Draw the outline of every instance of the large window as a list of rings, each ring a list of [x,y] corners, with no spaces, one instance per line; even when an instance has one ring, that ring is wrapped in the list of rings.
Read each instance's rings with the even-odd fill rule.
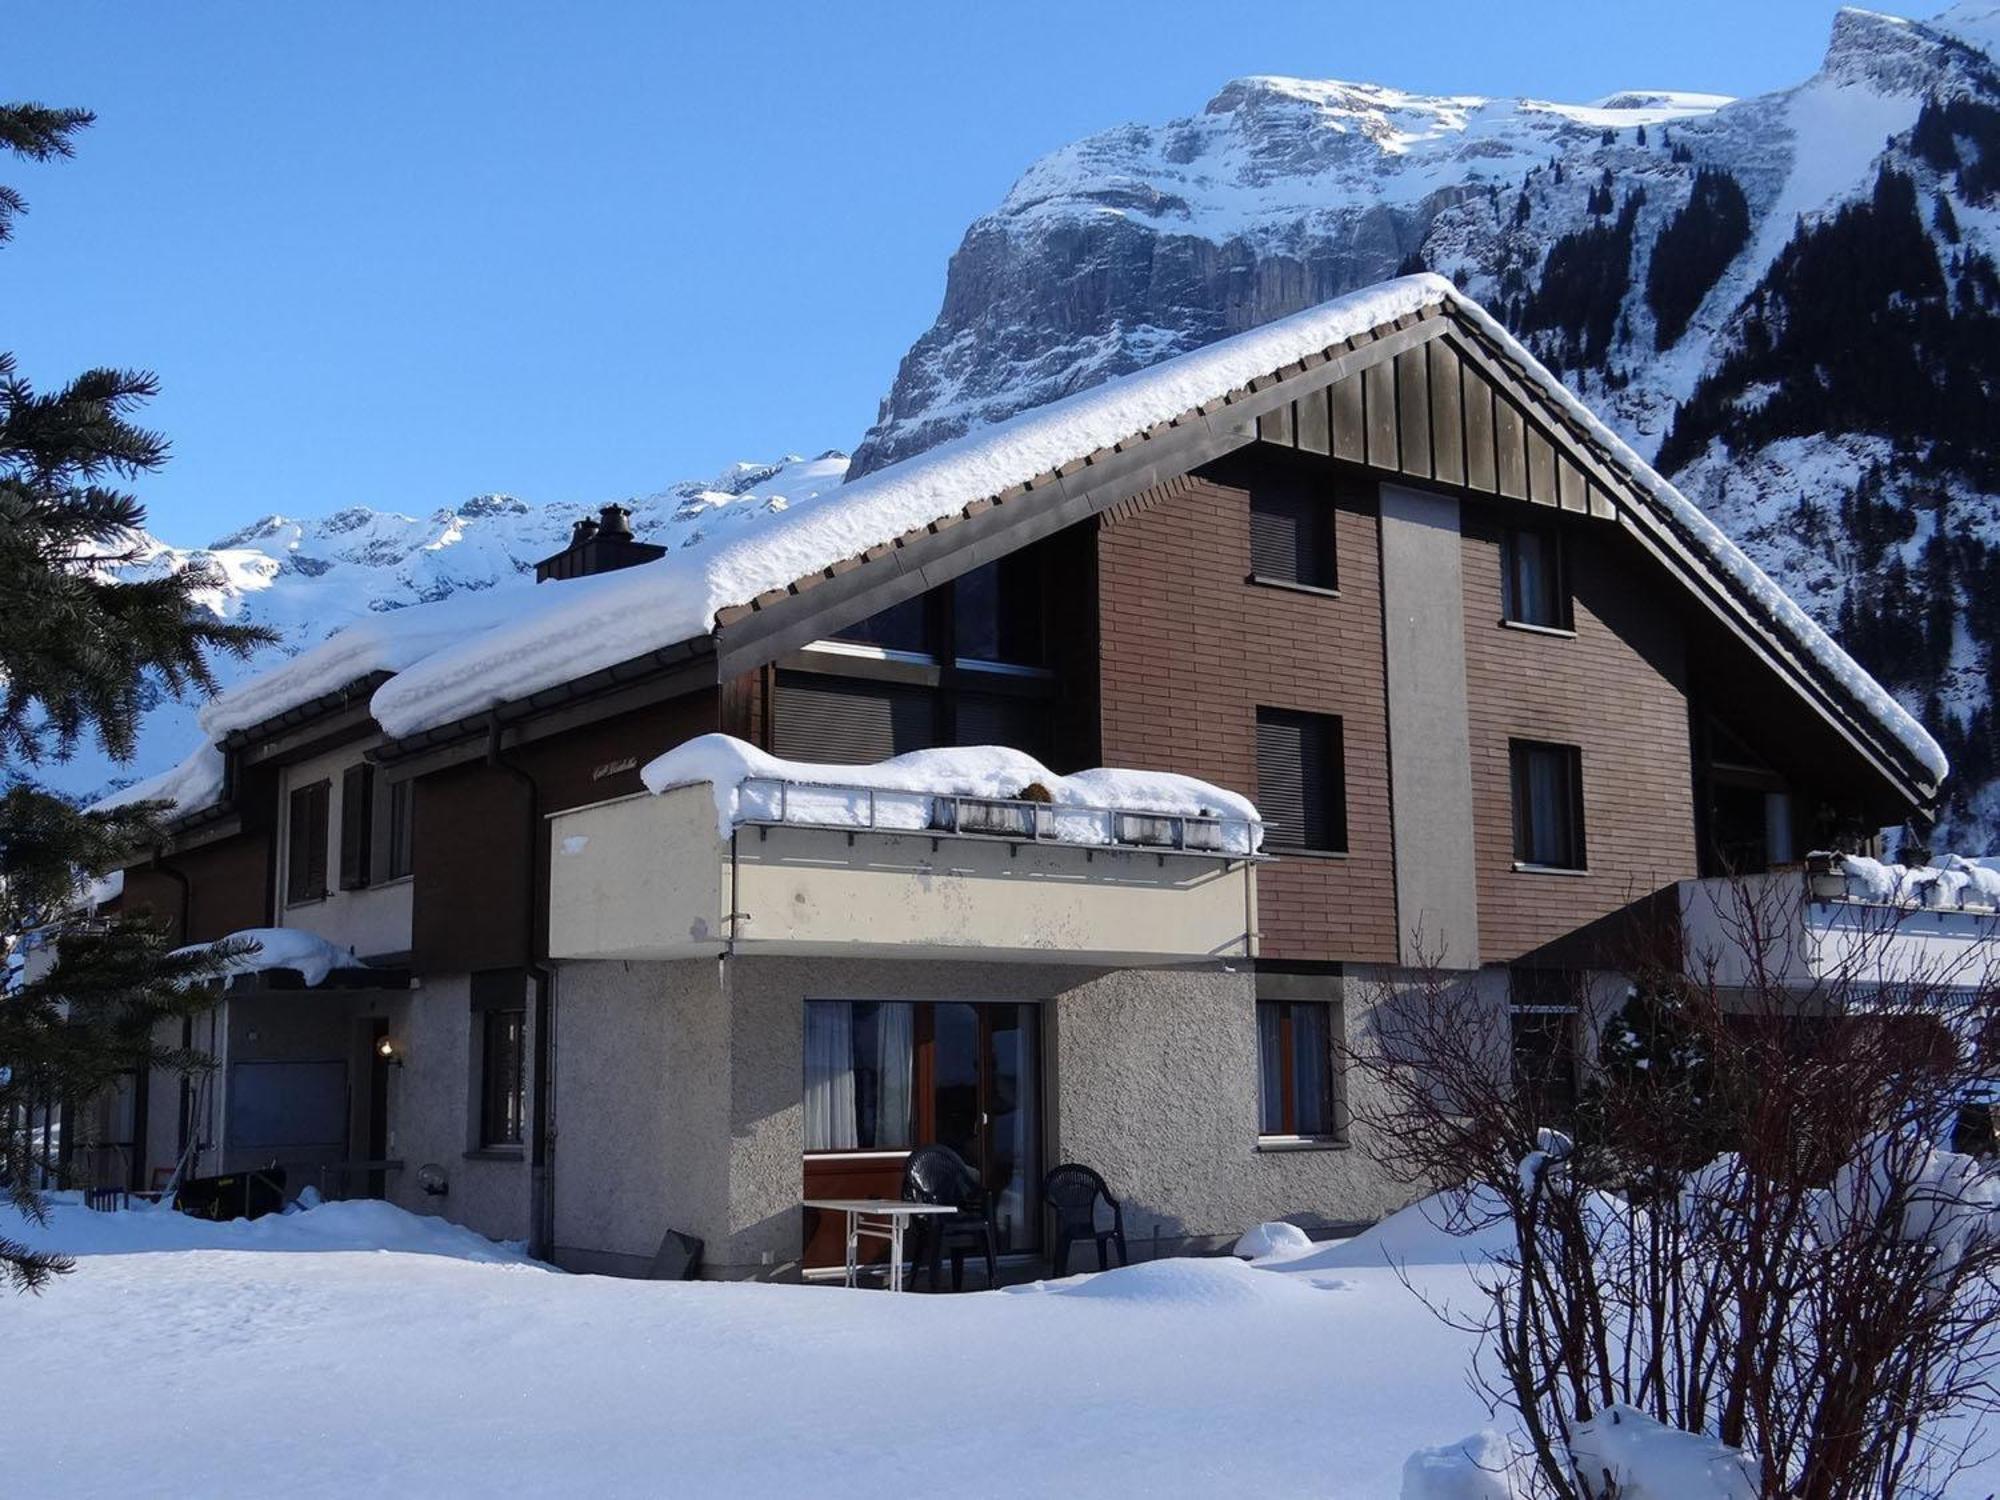
[[[290,795],[287,852],[286,898],[288,902],[303,902],[327,895],[330,803],[330,781],[322,780],[293,790]]]
[[[840,630],[837,638],[846,642],[872,646],[887,650],[929,655],[934,649],[930,595],[916,595]]]
[[[1331,1137],[1336,1133],[1332,1053],[1332,1007],[1326,1002],[1260,1001],[1257,1005],[1260,1098],[1259,1131],[1262,1136]]]
[[[1342,721],[1336,716],[1259,707],[1256,720],[1258,782],[1256,802],[1265,823],[1267,846],[1312,851],[1341,852],[1347,849]]]
[[[1571,627],[1572,619],[1559,536],[1552,528],[1511,528],[1504,536],[1502,551],[1504,579],[1504,617],[1509,622],[1565,631]]]
[[[915,1042],[913,1007],[909,1002],[811,1001],[806,1008],[805,1148],[808,1152],[907,1149],[913,1144],[913,1074]]]
[[[962,661],[1041,667],[1047,658],[1044,634],[1043,555],[1033,549],[1013,553],[961,575],[951,586],[954,656]]]
[[[1516,740],[1510,745],[1513,800],[1515,858],[1518,864],[1543,868],[1581,870],[1586,866],[1580,759],[1577,747]]]
[[[1327,499],[1297,484],[1258,484],[1250,493],[1250,544],[1252,580],[1330,590],[1337,588],[1334,509]]]
[[[481,1095],[479,1142],[483,1148],[515,1149],[523,1143],[526,1107],[525,1072],[525,1008],[492,1008],[479,1013],[482,1046]]]

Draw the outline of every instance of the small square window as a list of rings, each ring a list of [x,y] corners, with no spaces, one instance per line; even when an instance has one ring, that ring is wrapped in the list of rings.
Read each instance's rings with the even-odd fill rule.
[[[1586,865],[1579,748],[1515,740],[1510,744],[1515,858],[1521,864],[1549,868],[1582,870]]]
[[[1333,591],[1337,586],[1333,507],[1329,498],[1294,484],[1277,483],[1257,485],[1250,493],[1250,535],[1251,575],[1254,581],[1299,585]]]
[[[1559,534],[1550,528],[1514,528],[1507,531],[1502,548],[1504,618],[1510,622],[1552,629],[1571,629],[1572,619]]]
[[[1258,779],[1257,804],[1265,825],[1267,846],[1342,853],[1347,849],[1342,721],[1338,716],[1258,708],[1256,722]]]
[[[1336,1134],[1332,1061],[1331,1006],[1324,1002],[1259,1001],[1256,1006],[1259,1055],[1259,1134],[1266,1136],[1330,1137]]]

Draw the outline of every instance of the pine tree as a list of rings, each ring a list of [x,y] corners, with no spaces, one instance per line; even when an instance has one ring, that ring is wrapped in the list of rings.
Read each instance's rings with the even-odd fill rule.
[[[156,691],[212,690],[210,655],[217,651],[242,654],[266,637],[259,630],[218,622],[197,603],[197,591],[217,581],[198,569],[130,585],[114,582],[104,567],[128,557],[144,509],[115,483],[159,467],[167,453],[165,440],[128,419],[157,386],[149,373],[91,370],[51,391],[39,392],[0,354],[0,629],[0,928],[10,960],[0,987],[0,1190],[32,1220],[41,1213],[34,1186],[52,1167],[23,1126],[31,1106],[89,1099],[133,1066],[192,1065],[193,1060],[155,1044],[160,1022],[200,1007],[227,952],[169,953],[164,930],[135,918],[89,923],[76,916],[79,879],[159,840],[156,803],[91,813],[35,785],[26,774],[36,763],[66,757],[88,736],[117,758],[130,757],[142,704]],[[92,121],[87,111],[0,104],[0,146],[32,161],[70,156],[73,136]],[[68,1263],[0,1237],[0,1272],[21,1289],[36,1289]],[[0,240],[26,206],[17,192],[0,186]],[[28,936],[56,956],[47,966],[25,963]]]
[[[1936,197],[1933,216],[1933,226],[1946,243],[1955,244],[1960,243],[1961,231],[1950,198],[1941,190]]]

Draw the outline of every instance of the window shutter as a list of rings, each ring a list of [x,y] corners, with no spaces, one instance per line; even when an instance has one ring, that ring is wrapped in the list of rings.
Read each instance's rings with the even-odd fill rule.
[[[339,884],[342,891],[365,887],[370,881],[373,822],[373,767],[364,762],[347,768],[342,774],[342,799]]]
[[[1330,506],[1321,499],[1295,489],[1260,487],[1250,494],[1250,549],[1253,578],[1332,589],[1336,583]]]
[[[308,841],[307,878],[311,895],[324,895],[327,890],[330,801],[330,781],[320,781],[308,789]]]
[[[1341,722],[1338,717],[1260,709],[1257,721],[1258,786],[1256,801],[1267,828],[1267,841],[1273,845],[1322,850],[1346,849],[1344,774]]]
[[[287,845],[286,894],[289,901],[309,900],[326,894],[330,782],[322,781],[294,789],[290,795]]]
[[[775,694],[774,753],[788,759],[853,764],[874,762],[910,750],[930,747],[936,743],[934,696],[927,690],[893,685],[845,683],[829,679],[817,680],[806,674],[783,673],[779,677]]]
[[[1051,705],[1047,701],[997,694],[962,693],[957,697],[955,707],[956,719],[954,741],[960,745],[1002,745],[1038,757],[1042,757]]]

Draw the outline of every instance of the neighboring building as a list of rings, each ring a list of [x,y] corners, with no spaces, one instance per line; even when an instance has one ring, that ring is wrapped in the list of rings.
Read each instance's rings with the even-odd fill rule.
[[[294,1188],[320,1180],[447,1215],[585,1270],[645,1273],[669,1229],[702,1236],[712,1273],[781,1276],[839,1253],[800,1198],[891,1192],[910,1144],[943,1139],[988,1174],[1012,1249],[1036,1247],[1039,1172],[1066,1159],[1102,1170],[1143,1247],[1211,1246],[1268,1217],[1370,1220],[1405,1196],[1350,1140],[1335,1041],[1360,1034],[1385,979],[1436,960],[1520,1009],[1523,1054],[1566,1045],[1540,1001],[1567,942],[1685,880],[1764,868],[1927,809],[1946,770],[1933,742],[1714,529],[1445,281],[1395,281],[1029,413],[783,512],[721,513],[700,545],[655,558],[609,513],[519,595],[411,609],[341,636],[210,706],[211,747],[153,788],[179,802],[173,844],[125,871],[124,906],[152,911],[192,943],[255,927],[305,931],[368,961],[310,988],[289,968],[240,977],[199,1042],[220,1062],[207,1084],[138,1087],[122,1168],[145,1185],[196,1145],[202,1171],[281,1161]],[[1252,799],[1266,824],[1261,855],[1145,781],[1109,785],[1091,842],[1043,836],[1043,814],[938,771],[941,796],[915,819],[873,770],[853,795],[798,790],[821,775],[771,764],[733,799],[704,783],[647,793],[639,770],[678,744],[719,732],[791,761],[865,763],[932,746],[1011,745],[1061,773],[1102,765],[1184,774]]]

